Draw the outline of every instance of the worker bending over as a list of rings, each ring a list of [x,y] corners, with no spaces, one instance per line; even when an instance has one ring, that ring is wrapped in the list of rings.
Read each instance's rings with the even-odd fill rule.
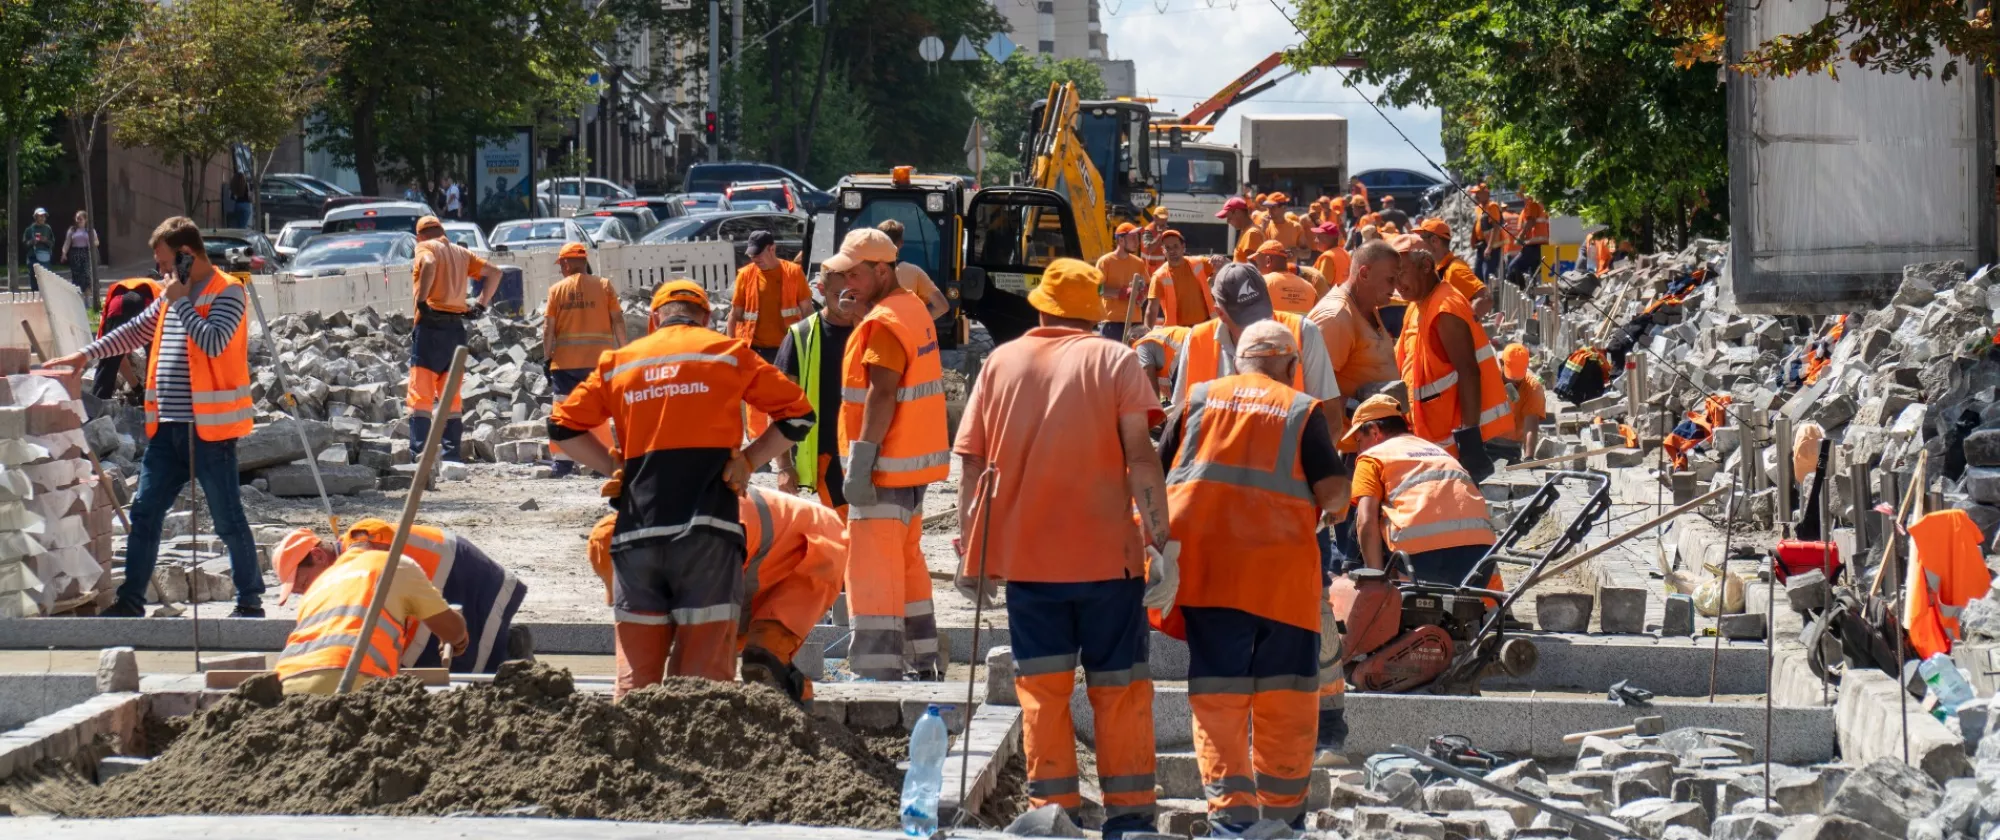
[[[1487,441],[1487,449],[1492,457],[1516,463],[1533,458],[1539,441],[1539,428],[1546,411],[1546,395],[1543,383],[1530,370],[1530,354],[1526,347],[1514,342],[1501,351],[1499,359],[1508,394],[1512,428]]]
[[[545,309],[543,344],[547,357],[547,370],[554,402],[559,403],[594,370],[599,355],[625,344],[625,323],[617,292],[608,279],[591,274],[587,248],[580,243],[568,243],[559,251],[557,262],[563,277],[550,290]],[[553,477],[569,476],[575,463],[559,452],[553,453]]]
[[[652,297],[652,334],[602,356],[593,372],[549,418],[549,440],[580,464],[605,475],[621,474],[612,547],[614,632],[627,657],[615,683],[619,694],[657,682],[666,674],[732,680],[746,551],[737,498],[748,482],[750,464],[766,462],[806,434],[815,418],[804,392],[742,341],[709,330],[710,304],[701,287],[689,280],[663,283]],[[745,404],[772,417],[772,426],[743,448],[742,408]],[[622,440],[622,461],[589,431],[614,422]]]
[[[896,248],[879,229],[851,230],[824,268],[848,275],[847,297],[867,311],[849,339],[843,364],[839,445],[844,462],[850,549],[847,589],[854,630],[849,662],[856,675],[877,680],[903,679],[907,663],[915,680],[942,679],[930,579],[921,548],[923,496],[927,485],[948,476],[949,446],[939,347],[935,327],[915,295],[899,287],[894,276]]]
[[[482,317],[499,287],[502,272],[447,237],[440,221],[436,216],[423,216],[415,226],[417,244],[413,266],[413,296],[416,303],[416,323],[412,336],[407,401],[412,455],[420,455],[438,410],[435,404],[442,391],[455,350],[466,342],[466,320]],[[445,425],[440,440],[440,457],[449,461],[461,461],[462,425],[462,399],[455,394],[451,405],[443,409]],[[483,286],[476,304],[467,305],[469,280],[479,279]]]
[[[1251,261],[1262,274],[1274,309],[1279,312],[1303,315],[1311,311],[1318,298],[1314,285],[1291,271],[1291,252],[1276,239],[1267,239],[1257,250]]]
[[[461,650],[471,643],[466,622],[410,556],[400,557],[396,566],[389,567],[387,551],[358,548],[341,553],[336,559],[307,531],[302,552],[296,545],[290,551],[310,556],[298,566],[289,586],[303,593],[297,621],[274,668],[287,694],[334,694],[344,670],[360,648],[361,657],[354,689],[372,680],[393,678],[398,674],[419,624],[436,638]],[[360,634],[381,575],[392,568],[395,576],[381,609],[382,615],[365,643]]]
[[[1366,568],[1385,569],[1386,550],[1406,553],[1410,560],[1409,574],[1418,581],[1459,586],[1496,540],[1484,497],[1474,479],[1445,450],[1414,435],[1397,402],[1387,395],[1377,395],[1362,404],[1342,442],[1358,449],[1352,489],[1358,543]]]
[[[1506,393],[1494,349],[1465,298],[1438,276],[1430,252],[1417,236],[1405,235],[1396,239],[1396,249],[1403,255],[1398,291],[1410,303],[1396,347],[1397,362],[1411,399],[1411,426],[1418,437],[1454,453],[1475,482],[1483,480],[1494,470],[1483,441],[1512,429]]]
[[[1173,393],[1173,375],[1179,355],[1184,352],[1187,336],[1191,328],[1176,326],[1160,326],[1152,329],[1135,343],[1134,348],[1139,358],[1142,369],[1156,388],[1158,398],[1163,401],[1169,400]]]
[[[1142,228],[1123,222],[1114,231],[1114,249],[1098,258],[1096,268],[1104,279],[1102,290],[1106,303],[1105,320],[1098,330],[1105,336],[1121,342],[1126,341],[1125,330],[1127,324],[1135,320],[1144,321],[1144,311],[1136,312],[1131,308],[1139,303],[1133,299],[1133,286],[1145,287],[1152,272],[1142,251]]]
[[[994,588],[1004,581],[1024,730],[1029,796],[1033,808],[1056,803],[1077,816],[1081,801],[1070,700],[1080,663],[1094,713],[1099,782],[1103,795],[1105,837],[1155,830],[1155,753],[1146,607],[1169,607],[1176,586],[1163,476],[1148,433],[1161,409],[1132,349],[1091,336],[1090,329],[1106,316],[1099,271],[1075,259],[1051,262],[1028,301],[1040,312],[1040,326],[993,351],[970,396],[954,449],[961,457],[961,590],[990,604]],[[1136,528],[1130,513],[1136,504],[1141,520]]]
[[[1183,236],[1178,230],[1167,230],[1160,239],[1165,255],[1165,263],[1152,273],[1147,295],[1147,323],[1156,325],[1190,327],[1212,318],[1214,307],[1207,288],[1213,271],[1207,260],[1187,260]]]
[[[1452,232],[1449,224],[1440,219],[1432,218],[1420,223],[1416,232],[1423,240],[1441,277],[1467,300],[1476,318],[1484,318],[1492,309],[1492,294],[1473,270],[1451,250]]]
[[[1336,655],[1331,673],[1321,671],[1322,585],[1320,558],[1312,539],[1321,515],[1345,516],[1349,485],[1326,420],[1313,398],[1290,387],[1301,353],[1285,325],[1266,321],[1244,328],[1235,352],[1237,373],[1193,386],[1162,434],[1159,451],[1166,466],[1172,537],[1181,543],[1180,584],[1174,606],[1184,622],[1190,655],[1189,684],[1197,755],[1212,822],[1237,833],[1264,817],[1302,826],[1322,680],[1343,680]]]

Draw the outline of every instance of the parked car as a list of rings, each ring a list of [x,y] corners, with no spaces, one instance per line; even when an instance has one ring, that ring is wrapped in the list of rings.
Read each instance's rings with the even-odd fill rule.
[[[412,264],[416,242],[414,235],[400,230],[315,236],[294,258],[287,271],[295,277],[311,277],[336,275],[355,268],[388,267]]]
[[[803,177],[781,166],[766,163],[739,162],[695,163],[687,173],[682,187],[689,192],[720,192],[737,183],[782,180],[790,185],[798,201],[807,212],[817,212],[833,208],[834,200],[833,194],[819,188]]]
[[[295,220],[316,220],[322,218],[327,209],[326,199],[352,195],[348,191],[316,177],[298,173],[272,173],[264,176],[259,183],[259,203],[262,213],[273,223],[285,223]]]
[[[611,216],[621,219],[636,240],[658,226],[659,220],[650,209],[642,206],[636,207],[629,207],[610,205],[602,205],[596,209],[575,215],[579,218],[594,216]]]
[[[446,236],[451,242],[467,249],[482,259],[489,259],[492,254],[485,234],[477,224],[471,222],[453,221],[443,221],[443,225]]]
[[[317,219],[286,222],[273,242],[274,248],[281,260],[288,261],[315,235],[320,232],[321,222]]]
[[[662,196],[643,196],[608,203],[617,207],[643,207],[651,211],[656,221],[663,222],[671,219],[685,217],[688,213],[687,208],[677,196],[660,195]]]
[[[698,215],[719,212],[725,212],[733,209],[723,192],[690,192],[675,196],[681,203],[687,215]]]
[[[436,214],[427,203],[400,201],[378,201],[342,206],[328,212],[322,221],[321,234],[379,231],[398,231],[414,234],[416,221],[424,216]]]
[[[615,242],[625,244],[637,242],[639,238],[622,218],[609,215],[602,216],[586,215],[573,218],[575,222],[590,234],[597,243]]]
[[[557,213],[572,213],[593,208],[605,202],[635,198],[634,194],[614,182],[599,178],[560,178],[543,180],[537,183],[536,189],[538,197]],[[581,183],[582,196],[579,202],[579,179]]]
[[[749,258],[742,253],[742,246],[754,231],[769,230],[776,236],[779,257],[793,260],[803,248],[806,219],[800,215],[786,213],[737,211],[709,214],[664,224],[642,239],[642,244],[720,239],[732,242],[737,267],[747,264]]]
[[[268,273],[276,270],[281,260],[271,240],[259,231],[237,228],[201,230],[205,250],[211,262],[226,271],[233,272]]]
[[[1355,174],[1354,178],[1366,186],[1373,209],[1381,210],[1381,196],[1394,195],[1396,207],[1414,217],[1421,209],[1424,195],[1428,190],[1442,182],[1439,178],[1416,171],[1403,169],[1374,169]]]
[[[782,212],[781,208],[772,201],[757,199],[751,200],[732,201],[730,206],[733,210],[742,211],[777,212]]]
[[[556,249],[570,242],[583,243],[595,253],[596,241],[574,218],[543,217],[539,218],[506,221],[494,225],[488,237],[489,246],[496,253],[525,250]]]
[[[783,212],[801,212],[801,205],[789,183],[782,180],[768,180],[770,181],[739,182],[730,186],[725,192],[733,207],[739,207],[739,202],[750,201],[767,201]]]

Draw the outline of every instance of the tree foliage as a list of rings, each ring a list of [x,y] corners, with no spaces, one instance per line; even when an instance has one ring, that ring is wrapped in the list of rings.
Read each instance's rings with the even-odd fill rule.
[[[1960,72],[1961,61],[1970,70],[1993,75],[2000,72],[2000,36],[1994,29],[1989,8],[1969,14],[1965,3],[1898,0],[1846,0],[1823,5],[1824,14],[1803,31],[1781,34],[1745,48],[1733,69],[1756,75],[1835,74],[1841,61],[1860,69],[1916,77],[1952,79]],[[1652,5],[1652,18],[1661,33],[1684,39],[1683,56],[1686,62],[1722,60],[1730,0],[1660,0]]]
[[[1009,174],[1021,171],[1024,140],[1029,136],[1033,103],[1046,97],[1051,83],[1074,82],[1082,100],[1106,98],[1107,91],[1098,67],[1084,59],[1055,59],[1018,50],[1005,63],[986,58],[987,80],[972,90],[975,110],[990,137],[986,171],[978,174],[983,183],[1004,183]]]
[[[1712,229],[1721,217],[1693,211],[1726,188],[1726,101],[1714,65],[1688,60],[1683,39],[1657,31],[1649,14],[1652,0],[1439,0],[1427,3],[1382,3],[1375,0],[1300,0],[1297,22],[1307,39],[1287,57],[1295,67],[1310,68],[1356,52],[1368,57],[1367,67],[1349,72],[1352,80],[1383,86],[1385,105],[1434,106],[1442,111],[1447,146],[1466,150],[1455,170],[1491,173],[1499,182],[1518,186],[1557,209],[1582,214],[1630,236],[1658,219],[1685,234],[1691,218]]]

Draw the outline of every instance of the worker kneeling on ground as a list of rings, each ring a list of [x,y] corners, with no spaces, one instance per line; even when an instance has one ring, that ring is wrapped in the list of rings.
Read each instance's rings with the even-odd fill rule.
[[[1318,401],[1288,386],[1301,353],[1286,326],[1267,321],[1244,328],[1235,355],[1239,373],[1196,385],[1162,434],[1160,454],[1166,467],[1172,536],[1182,544],[1176,605],[1190,650],[1189,687],[1196,750],[1213,824],[1238,832],[1263,817],[1301,826],[1314,747],[1321,679],[1342,679],[1336,656],[1331,674],[1321,672],[1321,627],[1325,601],[1314,534],[1322,510],[1333,517],[1345,516],[1349,483]]]
[[[703,289],[689,280],[663,283],[653,296],[652,334],[601,356],[593,373],[556,408],[549,421],[550,440],[581,465],[607,475],[623,471],[612,543],[614,632],[626,656],[617,676],[618,694],[659,682],[666,673],[732,681],[744,582],[745,540],[737,505],[753,463],[764,463],[805,435],[814,421],[805,393],[741,339],[726,337],[707,328],[711,306]],[[772,426],[742,450],[744,404],[770,415]],[[621,434],[623,460],[588,432],[612,422]]]
[[[453,531],[413,523],[402,556],[416,563],[429,581],[464,612],[470,644],[455,646],[451,668],[462,673],[497,673],[502,661],[532,657],[532,641],[526,627],[514,627],[513,620],[526,596],[527,588],[513,573]],[[336,546],[322,545],[308,528],[291,532],[274,553],[274,564],[280,584],[279,604],[286,603],[307,564],[317,562],[322,566],[332,559]],[[352,524],[342,535],[337,551],[389,550],[396,529],[384,520],[369,517]],[[443,667],[439,640],[423,625],[406,626],[402,667]]]
[[[1354,415],[1354,422],[1341,442],[1358,448],[1352,488],[1358,543],[1366,568],[1385,569],[1386,549],[1408,554],[1410,575],[1418,581],[1459,586],[1496,540],[1484,497],[1470,474],[1445,450],[1414,435],[1397,402],[1388,395],[1377,395],[1364,402]]]
[[[1081,664],[1094,717],[1105,837],[1155,830],[1154,737],[1146,607],[1169,608],[1178,582],[1173,568],[1179,547],[1170,542],[1164,481],[1148,432],[1161,408],[1133,350],[1091,334],[1108,313],[1099,293],[1106,277],[1078,259],[1052,261],[1028,300],[1040,313],[1040,326],[994,351],[970,395],[955,447],[961,459],[960,588],[972,599],[990,601],[997,583],[1005,581],[1032,806],[1059,805],[1075,814],[1081,806],[1071,701],[1077,665]],[[1136,503],[1143,525],[1135,526],[1130,513]]]
[[[288,694],[334,694],[346,665],[358,652],[361,657],[355,688],[370,680],[396,677],[417,623],[455,649],[465,649],[470,639],[465,621],[409,555],[400,558],[378,622],[364,643],[360,634],[381,574],[389,569],[387,551],[356,547],[337,556],[308,530],[288,534],[278,553],[296,558],[285,591],[304,591],[296,624],[274,669]]]

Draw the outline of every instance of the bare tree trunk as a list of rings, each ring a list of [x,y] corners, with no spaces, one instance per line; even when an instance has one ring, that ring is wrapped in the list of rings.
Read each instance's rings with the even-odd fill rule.
[[[16,291],[21,241],[16,231],[18,224],[18,205],[19,177],[18,164],[19,142],[18,137],[9,137],[7,151],[7,183],[6,216],[8,224],[7,236],[7,267],[8,289],[10,293]]]
[[[354,152],[354,163],[360,194],[369,196],[378,195],[379,177],[377,166],[377,136],[375,114],[376,104],[374,95],[372,91],[363,96],[354,109],[351,141]]]
[[[832,53],[831,44],[833,27],[830,23],[823,27],[819,65],[813,94],[803,130],[798,141],[797,171],[804,175],[810,163],[813,138],[820,115],[826,81],[830,69]],[[829,16],[833,0],[828,0]]]
[[[190,218],[194,218],[198,210],[197,195],[198,187],[195,182],[193,160],[192,155],[182,154],[182,178],[184,213]]]
[[[103,224],[94,207],[93,155],[98,129],[103,113],[102,109],[92,112],[87,120],[70,119],[73,143],[77,153],[81,184],[83,188],[83,209],[93,226]]]

